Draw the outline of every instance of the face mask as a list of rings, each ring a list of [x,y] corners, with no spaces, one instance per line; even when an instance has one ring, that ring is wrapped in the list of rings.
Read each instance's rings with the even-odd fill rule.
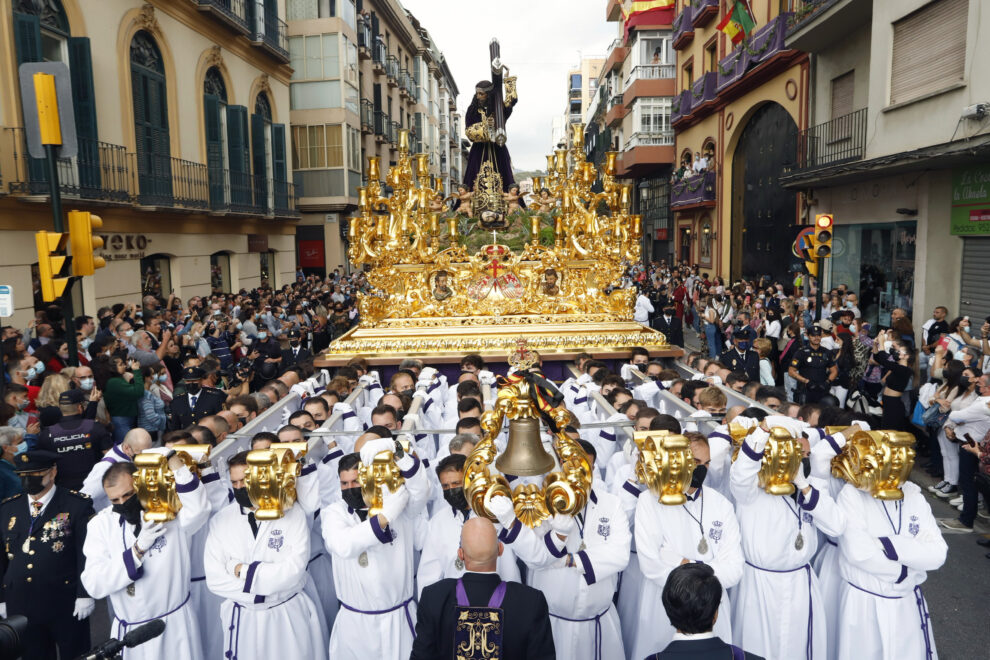
[[[644,374],[647,370],[648,364],[646,363],[641,363],[636,365],[635,365],[638,370]]]
[[[238,421],[242,426],[247,424],[248,422],[249,421],[247,417],[237,417]]]
[[[132,525],[138,525],[141,521],[142,508],[138,496],[135,494],[121,504],[112,504],[112,510],[119,515],[123,516],[126,522]]]
[[[236,324],[236,328],[237,330],[241,330],[242,328],[242,324],[241,322],[237,322]]]
[[[467,511],[469,506],[465,496],[463,487],[455,487],[443,491],[443,497],[449,505],[455,509],[462,511]]]
[[[132,329],[128,329],[124,334],[125,337],[129,338],[133,336],[134,334],[134,330]]]
[[[80,389],[86,391],[90,391],[93,389],[95,381],[93,377],[88,377],[80,379]]]
[[[969,355],[964,351],[960,350],[954,352],[953,357],[956,360],[960,361],[964,361],[967,355]]]
[[[254,505],[251,501],[247,487],[233,488],[235,500],[242,508],[253,509]]]
[[[968,376],[962,375],[959,380],[959,386],[964,389],[970,386],[971,382]]]
[[[242,339],[242,343],[246,346],[250,346],[252,342],[253,341],[249,338],[245,337],[246,338]]]
[[[44,482],[44,475],[34,474],[21,476],[21,481],[24,492],[30,495],[36,495],[42,492],[46,486]]]
[[[28,445],[26,441],[22,441],[16,448],[15,454],[20,454],[28,451]]]
[[[302,341],[297,340],[294,340],[289,342],[292,347],[296,347],[300,346],[301,342]]]
[[[85,338],[80,341],[80,348],[83,350],[87,349],[92,343],[93,340],[90,338]]]
[[[279,318],[284,320],[285,318],[286,320],[286,313],[283,312],[279,314]]]
[[[360,486],[340,490],[344,501],[351,509],[358,510],[368,508],[363,497]]]
[[[167,378],[168,378],[167,374],[162,373],[164,374],[159,374],[157,377],[158,382],[163,383],[167,382]]]
[[[740,351],[745,351],[749,349],[750,347],[750,342],[746,341],[741,341],[743,342],[739,342],[738,347]]]
[[[22,411],[26,409],[29,405],[30,404],[29,400],[26,399],[22,400],[18,403],[18,409]]]
[[[694,468],[690,485],[694,489],[700,488],[703,484],[707,475],[708,466],[699,465]]]
[[[222,313],[221,312],[218,308],[217,310],[213,310],[213,314],[214,316],[218,316]]]
[[[37,362],[32,368],[31,371],[32,375],[31,378],[36,378],[43,374],[46,369],[45,364],[41,362]]]
[[[267,333],[265,332],[259,332],[258,335],[258,339],[262,341],[266,340],[267,338]]]
[[[195,395],[199,393],[201,388],[200,384],[196,383],[194,384],[187,384],[185,387],[186,392],[191,395]]]
[[[811,476],[811,464],[810,457],[802,457],[802,470],[805,477]]]

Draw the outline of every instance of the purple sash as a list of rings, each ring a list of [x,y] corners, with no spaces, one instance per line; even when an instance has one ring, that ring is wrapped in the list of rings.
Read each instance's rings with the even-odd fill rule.
[[[507,586],[504,581],[500,582],[494,591],[486,607],[471,607],[462,580],[458,579],[455,590],[457,602],[454,637],[454,647],[455,657],[467,660],[500,660],[502,656],[502,639],[504,620],[501,607],[506,591]]]

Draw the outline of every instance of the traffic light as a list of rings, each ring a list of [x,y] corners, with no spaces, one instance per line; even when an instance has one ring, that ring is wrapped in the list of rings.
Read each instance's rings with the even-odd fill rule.
[[[63,233],[41,231],[36,233],[39,272],[42,297],[45,302],[52,302],[61,296],[69,282],[68,273],[63,273],[67,258],[64,254],[52,254],[65,251],[67,235]]]
[[[72,263],[72,273],[76,276],[84,276],[93,275],[95,270],[107,266],[104,258],[94,255],[94,250],[104,246],[102,238],[93,235],[93,228],[98,229],[102,227],[102,218],[88,212],[78,211],[72,211],[68,214],[68,218]]]
[[[812,243],[812,256],[816,258],[827,258],[832,256],[833,227],[834,219],[831,214],[817,214],[815,220],[815,226]]]
[[[813,234],[808,234],[803,234],[798,237],[798,250],[805,262],[805,266],[808,273],[813,277],[818,277],[818,263],[817,259],[814,255],[813,240]]]

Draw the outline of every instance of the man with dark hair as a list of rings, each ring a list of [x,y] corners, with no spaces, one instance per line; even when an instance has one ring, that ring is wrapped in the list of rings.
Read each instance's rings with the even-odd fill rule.
[[[311,415],[306,410],[297,410],[289,416],[288,423],[305,431],[311,431],[316,429],[317,425]]]
[[[712,567],[704,563],[685,563],[672,570],[668,576],[662,594],[662,604],[669,620],[676,630],[672,642],[661,651],[650,656],[645,660],[763,660],[763,658],[746,652],[725,642],[714,634],[713,630],[723,592],[722,587]]]
[[[292,329],[287,333],[290,348],[281,350],[281,366],[284,372],[293,367],[304,363],[313,359],[313,355],[310,350],[302,345],[302,336],[300,330],[296,329]]]
[[[485,363],[482,357],[479,354],[473,353],[463,357],[460,362],[460,367],[462,371],[466,371],[474,373],[477,373],[485,369]]]
[[[469,505],[464,492],[463,474],[466,456],[459,454],[451,454],[440,461],[436,468],[436,473],[446,506],[438,503],[427,526],[417,576],[418,593],[421,597],[423,588],[445,578],[459,578],[464,574],[465,566],[457,551],[462,528],[467,520],[477,517]],[[520,582],[520,576],[514,553],[510,550],[499,556],[496,569],[502,580]]]
[[[221,410],[226,400],[226,396],[222,391],[210,386],[210,381],[207,373],[202,367],[186,367],[183,372],[184,394],[174,397],[170,405],[170,411],[169,430],[185,428],[207,416],[215,414]]]

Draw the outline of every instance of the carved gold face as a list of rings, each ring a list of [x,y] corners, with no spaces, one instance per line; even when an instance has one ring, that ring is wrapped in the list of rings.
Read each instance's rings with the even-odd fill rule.
[[[166,522],[174,519],[182,506],[175,489],[174,475],[168,465],[166,456],[162,453],[149,452],[136,455],[134,462],[138,469],[134,475],[134,488],[144,511],[144,519],[149,522]]]
[[[795,438],[785,429],[781,427],[772,427],[770,431],[770,437],[767,443],[758,476],[760,487],[772,495],[791,495],[795,489],[793,480],[801,466],[802,454],[802,448],[799,440]]]
[[[369,515],[377,515],[381,510],[383,499],[382,486],[387,487],[390,492],[394,492],[404,484],[404,479],[394,461],[393,452],[384,450],[376,455],[370,466],[360,463],[358,467],[358,480],[361,485],[363,497],[369,508]]]
[[[686,501],[685,494],[690,485],[695,465],[689,442],[685,436],[664,431],[641,431],[635,433],[634,438],[640,453],[635,470],[638,480],[649,488],[663,505],[680,505]]]
[[[895,431],[858,431],[848,437],[842,452],[832,459],[832,475],[853,484],[858,489],[871,493],[875,498],[885,500],[898,500],[904,498],[901,486],[909,477],[915,457],[915,439],[913,434]]]
[[[296,480],[300,468],[292,452],[284,450],[267,449],[250,451],[247,457],[247,470],[245,474],[245,482],[251,502],[258,507],[255,513],[257,520],[273,520],[281,518],[294,503],[296,498]]]

